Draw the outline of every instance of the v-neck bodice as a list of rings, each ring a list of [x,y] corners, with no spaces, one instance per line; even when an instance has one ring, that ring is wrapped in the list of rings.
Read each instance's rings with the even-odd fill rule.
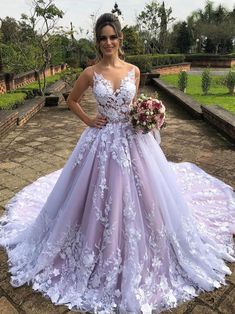
[[[97,101],[97,106],[98,112],[107,118],[109,122],[128,121],[129,117],[130,106],[134,97],[136,92],[135,77],[135,69],[134,67],[121,79],[119,88],[114,90],[111,80],[106,79],[102,74],[99,74],[94,71],[93,80],[93,93]]]

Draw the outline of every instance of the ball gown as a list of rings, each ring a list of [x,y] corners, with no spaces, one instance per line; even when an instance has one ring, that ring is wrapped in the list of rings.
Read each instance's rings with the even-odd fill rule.
[[[74,310],[95,313],[152,313],[159,313],[166,309],[178,306],[182,302],[193,298],[203,291],[210,291],[227,283],[225,277],[232,273],[225,261],[235,262],[235,254],[233,235],[235,228],[235,194],[231,186],[209,174],[193,163],[187,162],[175,163],[167,160],[152,132],[145,134],[135,132],[129,120],[130,107],[136,92],[134,66],[122,80],[119,88],[114,90],[110,81],[101,74],[94,72],[92,89],[97,102],[97,111],[107,117],[108,123],[102,129],[87,126],[63,168],[39,178],[15,194],[6,205],[6,212],[1,218],[0,244],[7,250],[12,286],[17,287],[27,283],[50,299],[55,304],[64,304]]]

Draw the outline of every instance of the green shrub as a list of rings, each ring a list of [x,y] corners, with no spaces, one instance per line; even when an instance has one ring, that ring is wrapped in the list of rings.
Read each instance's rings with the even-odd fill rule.
[[[81,68],[76,68],[68,67],[66,70],[61,73],[60,79],[64,81],[67,85],[68,86],[72,87],[75,81],[78,78],[79,74],[84,70]]]
[[[203,59],[204,60],[218,60],[231,59],[235,57],[235,54],[231,53],[232,54],[220,55],[216,54],[202,53],[198,53],[196,54],[189,54],[185,55],[186,62],[187,61],[194,61]]]
[[[138,55],[134,56],[130,56],[127,58],[129,62],[137,66],[140,70],[140,72],[144,73],[149,72],[152,70],[152,63],[151,58],[148,57],[148,55]]]
[[[23,86],[18,89],[16,89],[17,93],[19,91],[22,91],[30,95],[40,95],[39,91],[38,82],[36,81],[31,83],[30,83]],[[54,83],[59,80],[60,80],[62,72],[60,73],[54,74],[56,75],[46,77],[46,87]],[[41,80],[41,84],[43,84],[43,80]]]
[[[176,64],[184,62],[185,58],[184,55],[176,54],[168,54],[162,55],[158,54],[160,55],[152,55],[152,62],[153,66],[159,66],[172,64]]]
[[[225,83],[228,89],[230,94],[233,94],[235,90],[235,72],[231,70],[230,70],[225,79]]]
[[[188,81],[188,75],[186,71],[183,71],[181,70],[178,76],[178,87],[181,91],[185,92],[187,87]]]
[[[26,93],[21,92],[17,93],[16,92],[12,93],[7,93],[0,95],[0,109],[14,109],[23,104],[27,96]]]
[[[175,54],[160,54],[152,55],[149,54],[145,55],[138,55],[128,56],[125,58],[127,62],[133,63],[134,64],[138,66],[140,63],[143,68],[145,67],[143,63],[147,62],[147,63],[151,64],[151,67],[154,67],[167,65],[172,64],[176,64],[184,62],[185,57],[183,56],[185,55]]]
[[[202,72],[201,83],[201,85],[202,91],[204,95],[207,95],[209,90],[211,86],[212,78],[210,72],[210,71],[208,68],[206,69]]]

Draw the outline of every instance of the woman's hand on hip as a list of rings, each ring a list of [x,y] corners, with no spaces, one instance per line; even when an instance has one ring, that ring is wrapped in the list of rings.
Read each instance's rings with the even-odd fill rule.
[[[102,115],[99,114],[94,118],[89,119],[89,122],[86,124],[91,127],[101,128],[106,125],[107,121],[107,118],[102,116]]]

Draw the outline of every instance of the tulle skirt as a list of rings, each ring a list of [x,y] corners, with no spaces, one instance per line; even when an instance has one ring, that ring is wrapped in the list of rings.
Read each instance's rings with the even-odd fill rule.
[[[157,313],[193,298],[202,291],[210,291],[225,283],[225,274],[232,274],[224,261],[235,262],[235,254],[232,234],[235,233],[235,194],[231,186],[210,175],[194,164],[188,162],[174,163],[167,160],[153,134],[136,134],[129,123],[108,123],[103,129],[86,128],[63,168],[40,178],[17,193],[6,205],[6,213],[1,219],[0,244],[6,248],[8,254],[12,285],[17,287],[27,283],[50,298],[54,304],[66,304],[70,309],[87,311],[95,313],[149,313],[153,310]]]

